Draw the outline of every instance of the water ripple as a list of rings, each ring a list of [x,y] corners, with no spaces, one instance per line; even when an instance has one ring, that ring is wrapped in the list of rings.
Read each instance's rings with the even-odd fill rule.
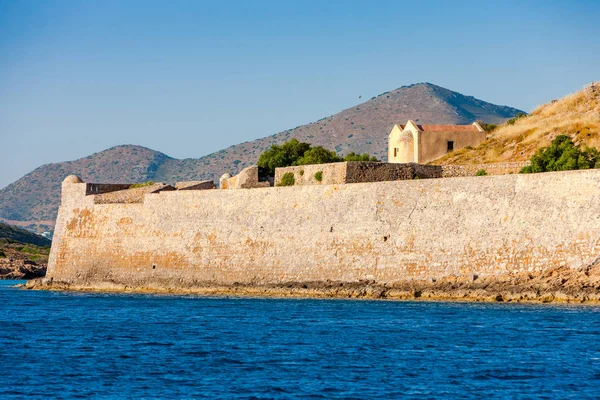
[[[90,398],[243,398],[252,399],[287,398],[420,398],[578,398],[596,398],[600,384],[600,308],[570,306],[318,300],[289,300],[93,294],[23,291],[9,287],[15,282],[0,282],[0,398]]]

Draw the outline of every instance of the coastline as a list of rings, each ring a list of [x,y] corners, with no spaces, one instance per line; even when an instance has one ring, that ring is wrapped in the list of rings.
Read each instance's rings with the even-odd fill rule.
[[[541,273],[522,273],[483,277],[451,277],[440,279],[434,282],[416,281],[388,284],[371,281],[345,282],[290,282],[286,284],[260,285],[218,285],[207,283],[185,284],[154,281],[131,283],[123,283],[111,281],[94,281],[82,280],[65,282],[44,278],[31,280],[26,283],[25,289],[83,292],[163,294],[176,295],[230,296],[271,298],[309,298],[402,300],[470,302],[543,303],[600,304],[600,262],[588,267],[577,269],[561,267],[546,270]]]

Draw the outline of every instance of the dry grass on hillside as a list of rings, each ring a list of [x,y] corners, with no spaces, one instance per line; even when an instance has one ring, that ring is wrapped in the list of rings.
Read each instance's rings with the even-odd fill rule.
[[[578,92],[539,107],[526,117],[518,119],[512,124],[505,123],[488,135],[488,139],[475,149],[463,148],[433,162],[435,164],[466,164],[487,163],[528,160],[538,148],[548,146],[555,137],[560,134],[566,134],[572,137],[575,143],[596,147],[600,147],[600,83],[593,83]]]

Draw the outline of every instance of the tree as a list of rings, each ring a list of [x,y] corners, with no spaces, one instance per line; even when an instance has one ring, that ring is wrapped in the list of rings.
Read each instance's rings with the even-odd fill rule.
[[[353,152],[350,152],[345,156],[344,161],[353,161],[372,162],[376,162],[380,161],[377,158],[366,153],[362,154],[357,154]]]
[[[325,149],[321,146],[317,146],[309,149],[305,152],[303,156],[298,159],[293,165],[303,165],[318,164],[338,162],[344,161],[341,157],[337,156],[336,152]]]
[[[282,167],[302,165],[330,163],[345,161],[379,161],[374,157],[372,157],[367,154],[360,155],[353,152],[348,154],[345,158],[340,157],[333,151],[328,150],[320,146],[313,147],[308,143],[304,142],[300,142],[296,139],[291,139],[280,145],[271,145],[271,147],[260,154],[257,164],[259,168],[259,176],[263,177],[274,176],[275,168]]]
[[[490,133],[496,129],[498,125],[494,124],[490,124],[480,121],[478,121],[479,124],[486,133]]]
[[[310,149],[310,143],[300,142],[294,138],[280,145],[271,145],[271,147],[260,154],[257,164],[259,168],[259,175],[263,177],[268,176],[274,176],[275,168],[280,167],[292,166],[299,158],[303,156],[306,151]]]
[[[519,112],[512,118],[506,121],[506,124],[510,125],[514,125],[515,122],[522,118],[526,117],[527,115],[526,113],[520,112]]]
[[[520,173],[532,173],[554,171],[576,170],[581,169],[600,168],[600,154],[597,149],[586,146],[583,150],[574,144],[570,137],[566,135],[560,135],[555,138],[550,146],[545,148],[540,148],[531,158],[531,165],[522,168]]]

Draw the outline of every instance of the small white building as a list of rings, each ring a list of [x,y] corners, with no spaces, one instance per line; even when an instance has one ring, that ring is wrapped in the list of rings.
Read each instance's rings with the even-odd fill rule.
[[[468,146],[477,146],[486,140],[486,132],[477,122],[470,125],[419,125],[410,119],[405,125],[395,124],[389,136],[388,143],[388,162],[393,163],[426,163],[439,158],[452,151]]]

